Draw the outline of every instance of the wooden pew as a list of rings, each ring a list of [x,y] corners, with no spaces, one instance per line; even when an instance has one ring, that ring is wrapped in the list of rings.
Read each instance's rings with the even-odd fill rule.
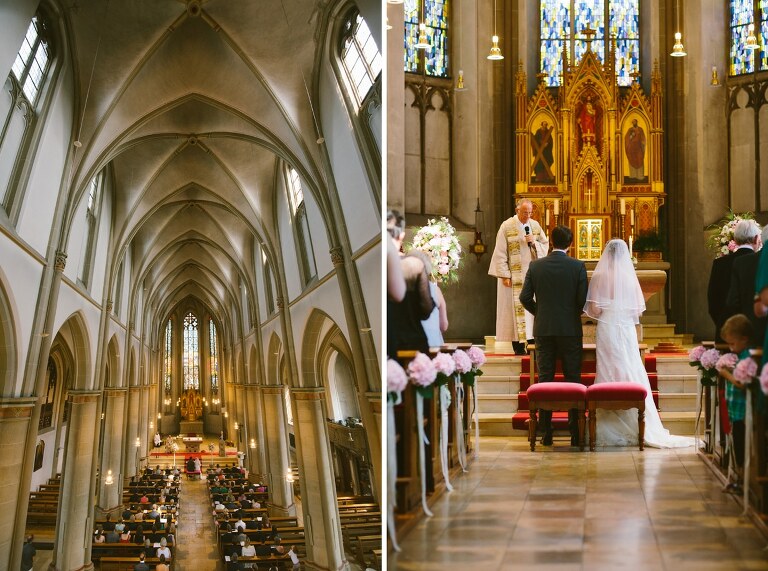
[[[134,557],[138,559],[139,554],[144,551],[147,556],[155,555],[157,547],[145,548],[143,544],[121,543],[92,543],[92,559],[95,560],[105,557]],[[171,553],[171,562],[175,559],[176,554],[175,550],[175,546],[169,546]]]
[[[363,568],[367,564],[369,559],[376,560],[372,553],[375,549],[381,550],[382,540],[381,534],[373,534],[371,535],[362,535],[357,537],[357,557]],[[366,557],[369,553],[372,557]]]
[[[102,557],[100,561],[100,567],[101,571],[133,571],[135,566],[139,560],[139,556],[134,557]],[[159,563],[159,559],[154,557],[146,557],[145,562],[152,570]],[[167,563],[171,570],[175,569],[173,561]]]
[[[356,504],[352,504],[342,505],[338,506],[339,513],[364,512],[375,511],[379,511],[379,505],[375,503],[360,503]]]

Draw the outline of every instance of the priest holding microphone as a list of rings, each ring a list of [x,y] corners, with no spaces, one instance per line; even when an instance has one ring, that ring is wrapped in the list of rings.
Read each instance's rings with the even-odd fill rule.
[[[538,222],[532,219],[533,205],[529,199],[521,199],[516,206],[516,215],[503,222],[498,232],[488,274],[497,278],[497,305],[496,342],[512,342],[516,354],[525,354],[525,341],[533,339],[533,316],[524,309],[518,298],[523,286],[525,275],[532,260],[547,255],[549,247],[548,239]]]

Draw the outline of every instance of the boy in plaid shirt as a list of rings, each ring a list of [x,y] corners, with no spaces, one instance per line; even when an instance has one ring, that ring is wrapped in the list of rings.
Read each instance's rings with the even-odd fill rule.
[[[728,414],[731,425],[731,430],[737,467],[742,468],[744,460],[745,420],[747,396],[744,384],[734,378],[730,370],[724,369],[719,374],[727,380],[725,392]],[[728,318],[721,329],[720,335],[728,345],[730,350],[738,356],[739,360],[750,357],[749,351],[752,347],[753,328],[749,319],[744,314],[738,314]]]

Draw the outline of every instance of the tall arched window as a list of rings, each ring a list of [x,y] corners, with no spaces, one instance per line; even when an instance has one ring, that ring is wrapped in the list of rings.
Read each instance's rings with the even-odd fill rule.
[[[0,158],[0,201],[8,216],[12,218],[19,209],[19,189],[22,185],[30,160],[19,160],[19,157],[31,152],[31,138],[36,129],[42,89],[50,75],[52,58],[48,27],[43,17],[39,14],[32,19],[25,35],[3,89],[5,96],[0,96]]]
[[[213,320],[209,320],[209,345],[210,367],[210,381],[212,397],[216,398],[218,394],[219,382],[219,355],[217,341],[217,334],[216,327]]]
[[[301,181],[297,171],[289,166],[286,171],[289,201],[293,216],[296,245],[297,249],[302,280],[305,286],[317,273],[308,220]]]
[[[757,62],[759,71],[768,69],[768,52],[766,48],[766,42],[768,42],[768,0],[730,0],[730,67],[729,74],[733,76],[755,72],[755,62]],[[752,50],[746,48],[748,36],[751,32],[755,35],[758,49]],[[760,22],[756,27],[755,22]]]
[[[90,285],[96,246],[96,239],[102,194],[105,176],[103,170],[92,179],[88,187],[88,195],[86,213],[86,223],[85,246],[80,277],[81,282],[87,287]]]
[[[405,49],[404,62],[405,71],[411,73],[424,73],[428,76],[449,77],[448,23],[449,9],[449,0],[405,0],[404,5],[405,27],[405,36],[404,45]],[[422,21],[425,25],[427,40],[431,47],[427,49],[419,49],[414,46],[418,43],[419,33],[419,25]]]
[[[358,109],[367,95],[380,74],[382,66],[382,60],[380,52],[365,21],[357,10],[352,10],[345,21],[341,38],[340,55],[348,86],[348,90],[352,95]]]
[[[168,406],[170,402],[172,390],[172,320],[169,319],[166,326],[165,333],[164,371],[164,389],[166,401],[166,406]]]
[[[605,61],[606,41],[616,40],[615,66],[618,85],[627,86],[632,82],[631,72],[639,70],[640,56],[639,0],[540,0],[540,70],[547,76],[546,81],[549,86],[560,86],[563,69],[563,54],[566,49],[570,60],[576,62],[580,61],[587,48],[587,35],[583,32],[588,28],[594,30],[592,49],[601,61]]]
[[[198,322],[197,317],[190,312],[184,317],[183,328],[183,354],[182,358],[183,368],[183,386],[184,390],[193,389],[200,390],[199,377],[199,345]]]

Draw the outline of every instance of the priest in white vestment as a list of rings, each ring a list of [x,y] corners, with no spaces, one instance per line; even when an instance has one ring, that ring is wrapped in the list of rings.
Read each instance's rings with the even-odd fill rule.
[[[488,274],[497,278],[497,303],[496,342],[513,342],[516,352],[524,352],[524,344],[529,339],[533,339],[533,325],[534,317],[524,309],[518,298],[530,263],[532,259],[547,256],[549,245],[548,239],[538,222],[530,218],[534,207],[529,199],[522,199],[517,205],[516,210],[517,214],[503,222],[498,232]]]

